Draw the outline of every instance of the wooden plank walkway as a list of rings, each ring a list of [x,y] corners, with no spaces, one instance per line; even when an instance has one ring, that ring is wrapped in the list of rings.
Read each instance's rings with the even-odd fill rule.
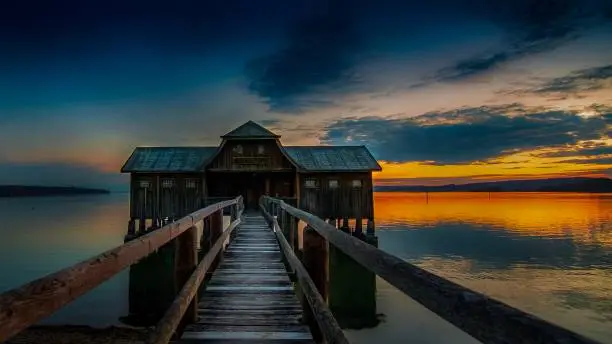
[[[302,307],[295,294],[285,267],[281,261],[281,252],[274,234],[260,214],[244,214],[242,223],[237,229],[237,234],[225,253],[221,262],[207,285],[198,307],[199,320],[197,324],[187,326],[181,338],[181,343],[313,343],[313,339],[308,327],[301,323]]]

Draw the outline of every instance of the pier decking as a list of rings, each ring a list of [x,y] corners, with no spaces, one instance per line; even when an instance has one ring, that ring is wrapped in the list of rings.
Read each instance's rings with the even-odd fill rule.
[[[291,343],[314,343],[310,330],[302,321],[302,308],[295,294],[294,289],[282,260],[282,256],[276,237],[262,216],[258,214],[245,214],[242,222],[237,229],[237,233],[208,284],[198,306],[198,321],[186,328],[181,338],[181,343],[226,343],[238,341],[248,343],[274,342]]]

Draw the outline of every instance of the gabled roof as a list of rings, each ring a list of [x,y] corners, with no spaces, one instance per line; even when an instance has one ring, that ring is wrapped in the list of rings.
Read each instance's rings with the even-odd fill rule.
[[[280,138],[280,136],[273,133],[267,129],[258,124],[250,120],[245,123],[221,137],[226,139],[231,138]]]
[[[202,167],[217,151],[218,147],[137,147],[132,154],[121,170],[121,172],[197,172],[201,171]]]
[[[381,171],[381,167],[365,146],[288,146],[282,148],[298,169],[308,172],[334,172]],[[207,164],[219,149],[218,147],[137,147],[121,170],[121,172],[201,172],[205,170]]]
[[[381,167],[365,146],[289,146],[284,148],[285,151],[293,161],[306,171],[320,172],[327,171],[381,171]]]

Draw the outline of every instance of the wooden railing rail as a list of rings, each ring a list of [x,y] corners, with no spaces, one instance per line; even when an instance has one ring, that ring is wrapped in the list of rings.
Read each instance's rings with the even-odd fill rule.
[[[339,230],[314,215],[291,206],[280,200],[265,196],[261,200],[267,211],[284,219],[287,214],[304,222],[332,245],[372,272],[379,276],[413,299],[470,335],[484,343],[574,343],[597,343],[592,340],[527,313],[480,293],[461,286],[372,246]]]
[[[0,294],[0,342],[5,341],[29,326],[50,315],[67,304],[104,282],[126,268],[140,260],[174,239],[183,237],[185,232],[193,234],[197,223],[214,214],[219,214],[222,209],[232,206],[235,208],[234,213],[239,213],[243,208],[243,201],[241,196],[234,199],[214,204],[199,210],[178,220],[94,257],[28,283],[19,287]]]
[[[336,343],[349,343],[344,334],[340,326],[327,306],[326,301],[318,290],[323,286],[317,286],[310,276],[309,273],[295,254],[291,246],[285,238],[277,221],[267,210],[261,202],[260,207],[264,216],[273,229],[276,236],[279,242],[285,258],[295,273],[298,283],[310,309],[308,310],[309,316],[314,318],[325,342],[329,344]]]
[[[241,213],[241,209],[236,213],[232,214],[232,222],[202,259],[187,281],[183,286],[180,292],[148,338],[146,344],[165,344],[169,342],[180,323],[184,318],[191,304],[193,308],[191,314],[187,314],[187,320],[191,322],[197,320],[197,313],[196,304],[192,302],[201,284],[214,261],[219,255],[223,248],[223,244],[233,231],[241,223]],[[194,247],[193,255],[197,254]]]

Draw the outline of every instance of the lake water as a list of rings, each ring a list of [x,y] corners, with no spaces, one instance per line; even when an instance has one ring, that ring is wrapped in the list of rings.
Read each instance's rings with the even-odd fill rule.
[[[431,193],[428,198],[419,193],[375,193],[375,214],[380,248],[449,279],[602,342],[612,344],[612,195],[545,193],[492,193],[490,199],[487,193]],[[0,249],[0,291],[9,289],[92,256],[122,243],[128,220],[128,194],[114,194],[95,196],[7,199],[0,199],[0,215],[2,219]],[[404,343],[409,337],[413,343],[472,343],[477,342],[399,292],[382,280],[378,280],[378,312],[384,314],[384,320],[377,328],[346,332],[353,343]],[[127,315],[128,293],[128,275],[125,271],[61,310],[43,323],[104,326],[119,323],[118,318]]]

